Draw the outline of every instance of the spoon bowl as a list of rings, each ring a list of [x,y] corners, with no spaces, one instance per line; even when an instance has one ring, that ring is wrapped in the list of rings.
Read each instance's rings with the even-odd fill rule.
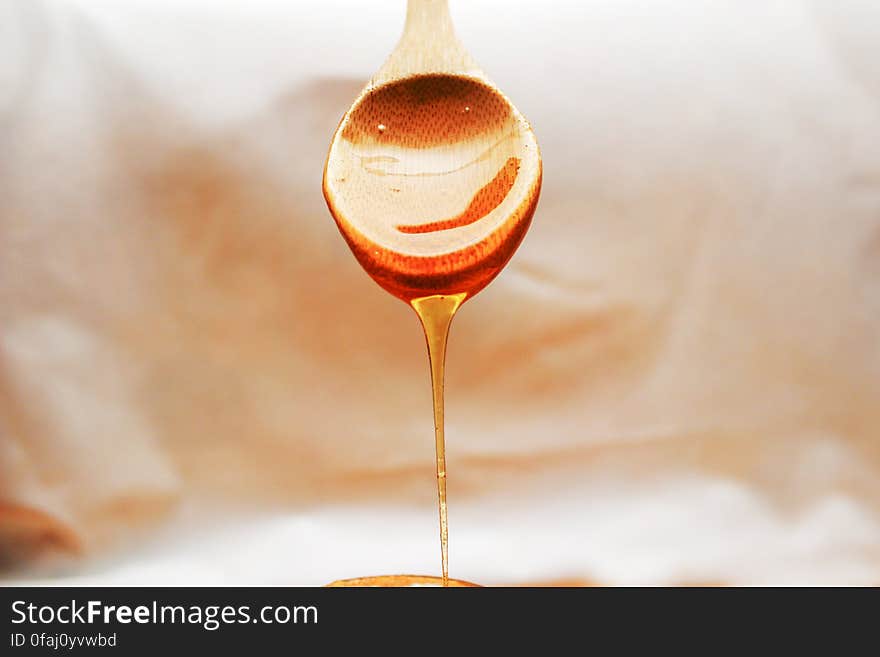
[[[462,294],[469,299],[490,282],[510,259],[526,232],[538,201],[542,171],[540,152],[529,123],[477,67],[453,34],[445,0],[425,0],[409,4],[406,27],[399,45],[344,116],[332,140],[324,172],[323,192],[331,213],[358,261],[378,284],[406,302],[425,296]]]

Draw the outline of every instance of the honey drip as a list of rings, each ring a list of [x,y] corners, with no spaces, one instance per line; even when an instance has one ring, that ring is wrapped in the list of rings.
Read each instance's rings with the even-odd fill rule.
[[[448,586],[448,540],[447,485],[444,426],[444,380],[446,347],[450,325],[455,313],[466,297],[466,293],[451,295],[435,295],[413,299],[411,304],[421,321],[427,343],[432,385],[436,459],[436,475],[438,490],[438,502],[443,586]]]

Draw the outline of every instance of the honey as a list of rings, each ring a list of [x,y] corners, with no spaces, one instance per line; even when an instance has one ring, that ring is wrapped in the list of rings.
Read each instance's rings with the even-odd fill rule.
[[[340,122],[328,155],[323,178],[323,194],[339,229],[361,266],[384,289],[409,304],[420,318],[428,348],[434,411],[436,468],[443,587],[457,582],[448,576],[448,526],[444,421],[444,364],[449,327],[458,309],[492,281],[513,255],[528,228],[538,200],[542,171],[540,154],[531,128],[506,97],[478,76],[428,72],[406,75],[367,86]],[[406,32],[398,52],[418,57],[416,31],[430,29],[432,17],[438,33],[452,39],[445,2],[438,0],[411,0]],[[333,585],[392,585],[433,583],[437,579],[423,576],[384,576],[340,581]],[[459,45],[449,40],[447,52],[456,59]]]

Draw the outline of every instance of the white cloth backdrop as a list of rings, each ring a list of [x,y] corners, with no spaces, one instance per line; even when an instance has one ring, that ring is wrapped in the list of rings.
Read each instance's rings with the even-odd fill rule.
[[[688,2],[451,0],[457,31],[476,59],[533,123],[545,158],[545,189],[529,235],[506,271],[456,318],[450,342],[447,401],[452,575],[487,583],[572,581],[609,583],[880,583],[880,3],[806,0]],[[326,148],[341,114],[395,43],[403,22],[404,2],[227,2],[4,0],[0,5],[0,549],[6,581],[117,583],[321,583],[344,576],[439,570],[427,357],[414,313],[367,278],[348,251],[325,208],[319,185]]]

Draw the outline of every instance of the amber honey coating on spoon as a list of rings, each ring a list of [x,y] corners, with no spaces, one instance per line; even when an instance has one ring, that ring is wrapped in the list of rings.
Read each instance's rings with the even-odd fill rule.
[[[541,163],[536,142],[528,125],[503,95],[482,81],[470,77],[441,74],[416,75],[366,90],[342,120],[329,153],[324,179],[324,195],[339,228],[361,265],[386,290],[406,301],[437,294],[465,294],[468,299],[488,284],[510,259],[528,228],[540,191]]]

